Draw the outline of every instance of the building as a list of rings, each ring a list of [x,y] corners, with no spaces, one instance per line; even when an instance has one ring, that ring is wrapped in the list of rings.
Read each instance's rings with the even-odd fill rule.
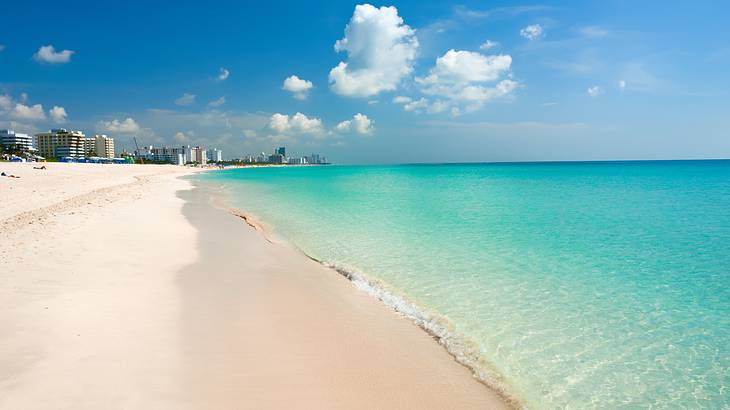
[[[268,163],[277,164],[282,164],[286,163],[286,159],[283,154],[277,153],[276,154],[270,155],[268,158]]]
[[[185,154],[186,163],[196,163],[202,165],[207,165],[207,153],[205,149],[199,146],[193,147],[188,146],[186,149],[186,156]]]
[[[157,147],[149,146],[141,148],[141,152],[135,152],[136,157],[149,162],[165,162],[177,165],[184,165],[187,161],[187,147]]]
[[[33,137],[22,133],[17,133],[12,130],[4,129],[6,130],[0,130],[0,145],[2,145],[4,151],[9,152],[30,152],[34,151],[33,142]]]
[[[307,157],[292,157],[288,158],[288,164],[291,165],[304,165],[308,163],[307,161]]]
[[[279,154],[283,156],[284,157],[286,157],[286,148],[284,147],[279,147],[275,150],[275,154]]]
[[[85,135],[80,131],[69,131],[65,129],[53,129],[46,133],[40,133],[35,135],[36,147],[38,154],[46,158],[64,158],[68,157],[75,158],[83,158],[85,155]]]
[[[114,158],[114,139],[105,135],[95,135],[92,137],[85,137],[85,147],[84,149],[87,156],[93,156],[105,158]]]
[[[211,162],[222,162],[223,160],[222,156],[222,152],[220,149],[214,148],[212,149],[207,150],[207,160]]]

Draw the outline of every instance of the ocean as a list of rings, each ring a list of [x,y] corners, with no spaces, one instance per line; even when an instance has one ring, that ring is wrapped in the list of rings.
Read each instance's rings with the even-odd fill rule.
[[[730,161],[639,161],[609,162],[405,165],[385,166],[323,166],[235,169],[200,174],[197,179],[222,185],[231,206],[247,212],[307,254],[351,277],[356,285],[395,308],[438,337],[461,362],[473,368],[479,377],[531,409],[616,409],[621,408],[690,409],[730,409]]]

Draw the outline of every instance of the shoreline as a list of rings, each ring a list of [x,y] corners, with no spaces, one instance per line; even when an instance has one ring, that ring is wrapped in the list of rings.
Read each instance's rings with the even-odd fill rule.
[[[264,223],[246,212],[230,206],[220,184],[206,182],[193,179],[194,190],[202,190],[212,206],[244,223],[243,228],[239,234],[252,233],[262,241],[287,253],[291,259],[299,257],[301,261],[292,261],[298,264],[309,261],[316,264],[316,274],[320,278],[313,278],[322,285],[334,280],[339,282],[343,280],[348,289],[340,289],[339,292],[354,293],[357,298],[364,297],[375,304],[372,308],[377,311],[396,314],[396,321],[409,328],[413,328],[419,335],[428,337],[426,343],[435,346],[437,350],[431,353],[436,359],[443,356],[459,369],[465,371],[469,379],[477,383],[479,389],[485,390],[491,398],[486,408],[494,408],[511,409],[520,408],[520,403],[516,400],[486,381],[483,376],[479,377],[470,364],[449,349],[448,342],[449,337],[433,327],[429,323],[419,320],[402,309],[398,308],[373,292],[358,285],[359,280],[368,280],[363,276],[331,266],[309,255],[283,238],[279,240]],[[367,330],[367,324],[363,323],[359,328],[360,331]]]
[[[0,408],[83,408],[116,407],[235,408],[244,405],[259,408],[279,408],[296,404],[300,408],[370,408],[374,407],[465,408],[509,408],[500,397],[477,380],[426,333],[354,287],[349,281],[284,244],[270,243],[242,219],[214,206],[213,199],[182,177],[192,171],[161,167],[66,165],[52,165],[44,174],[16,164],[5,167],[22,178],[0,182],[0,191],[15,198],[6,213],[30,212],[34,218],[20,218],[16,224],[4,225],[4,241],[0,242],[3,268],[0,272],[0,326],[7,330],[0,337]]]
[[[514,409],[521,408],[522,404],[516,395],[512,393],[497,371],[491,369],[491,364],[482,357],[473,341],[462,335],[454,332],[448,319],[410,300],[400,292],[395,291],[379,280],[373,278],[357,269],[336,265],[312,256],[286,239],[284,244],[272,239],[275,235],[272,228],[268,227],[254,215],[230,205],[223,192],[214,192],[211,196],[218,197],[213,200],[214,205],[241,219],[267,242],[291,247],[305,257],[332,272],[348,280],[352,286],[365,293],[416,326],[432,338],[438,344],[458,363],[470,371],[475,379],[500,397],[506,406]],[[192,183],[197,186],[203,186],[211,190],[222,191],[222,184],[196,180]]]

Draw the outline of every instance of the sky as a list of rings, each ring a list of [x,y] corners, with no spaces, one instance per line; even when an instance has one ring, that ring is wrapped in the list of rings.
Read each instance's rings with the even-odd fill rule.
[[[320,153],[337,163],[487,162],[493,161],[730,158],[730,3],[717,1],[559,1],[531,3],[500,1],[402,1],[371,4],[327,1],[289,2],[273,0],[265,2],[113,2],[8,2],[2,6],[6,24],[0,35],[0,127],[30,133],[61,127],[114,136],[117,148],[133,149],[135,136],[141,145],[198,145],[221,148],[225,158],[236,158],[286,145],[288,154]]]

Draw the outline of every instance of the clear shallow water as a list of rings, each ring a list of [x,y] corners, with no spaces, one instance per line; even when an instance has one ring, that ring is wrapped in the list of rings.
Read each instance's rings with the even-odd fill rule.
[[[393,294],[401,295],[440,319],[432,319],[453,337],[446,339],[452,350],[471,348],[458,340],[471,341],[481,367],[492,380],[502,378],[508,390],[530,408],[708,408],[730,408],[730,162],[724,161],[508,164],[299,167],[231,170],[203,174],[200,179],[224,184],[234,206],[251,213],[313,257],[372,277]]]

